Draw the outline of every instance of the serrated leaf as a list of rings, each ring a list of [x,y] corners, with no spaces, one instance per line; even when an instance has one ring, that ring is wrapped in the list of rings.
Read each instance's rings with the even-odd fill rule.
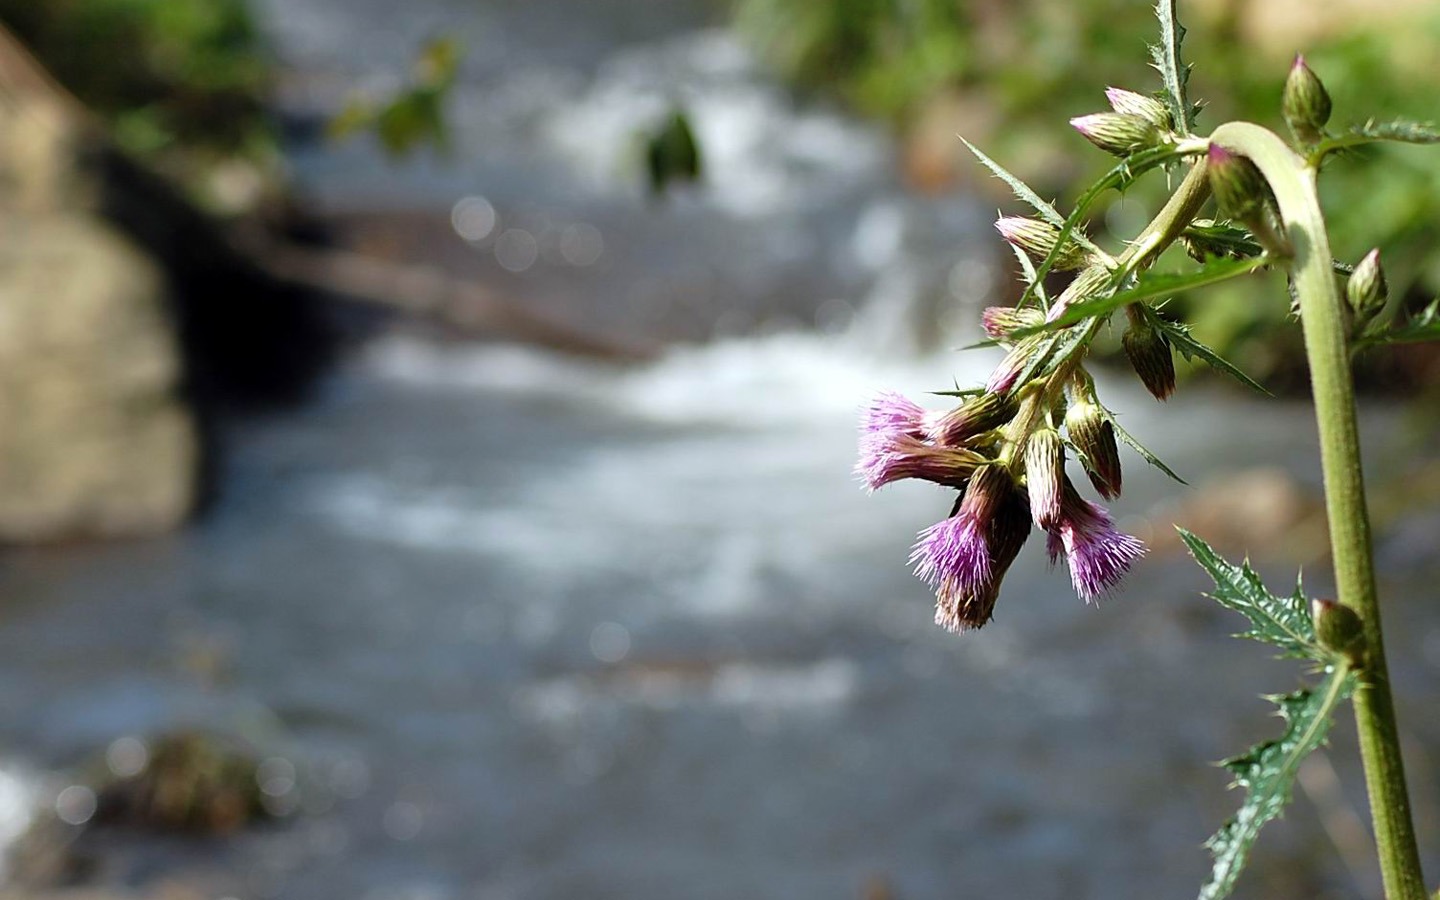
[[[1032,206],[1041,218],[1055,227],[1063,229],[1066,224],[1066,219],[1058,213],[1052,205],[1045,201],[1020,179],[985,154],[967,140],[961,137],[962,142],[994,175],[1006,183],[1018,198]],[[1072,231],[1070,236],[1074,241],[1093,253],[1101,253],[1100,249],[1082,234]],[[1062,242],[1057,240],[1057,246]]]
[[[1352,127],[1347,134],[1325,139],[1316,147],[1313,155],[1318,159],[1331,152],[1361,145],[1385,141],[1418,144],[1429,144],[1440,143],[1440,130],[1434,124],[1401,120],[1378,122],[1371,120],[1361,125]]]
[[[1166,100],[1177,128],[1183,134],[1190,134],[1193,128],[1193,110],[1186,98],[1186,87],[1189,75],[1189,67],[1181,63],[1181,47],[1186,30],[1178,21],[1175,14],[1175,0],[1157,0],[1155,11],[1161,27],[1161,43],[1150,47],[1153,64],[1161,76]]]
[[[1268,260],[1262,257],[1241,259],[1218,259],[1208,262],[1193,272],[1179,273],[1156,273],[1149,270],[1139,275],[1133,286],[1108,295],[1099,295],[1070,305],[1055,320],[1014,332],[1017,337],[1065,327],[1087,319],[1107,314],[1132,303],[1161,298],[1186,290],[1207,286],[1249,273],[1267,264]]]
[[[1214,858],[1211,877],[1199,892],[1199,900],[1221,900],[1232,892],[1262,827],[1282,813],[1291,796],[1299,766],[1305,757],[1325,743],[1336,709],[1355,689],[1357,677],[1347,665],[1341,663],[1329,668],[1319,686],[1271,698],[1278,706],[1287,728],[1280,738],[1257,745],[1244,755],[1226,761],[1222,764],[1235,775],[1235,785],[1245,789],[1245,797],[1239,810],[1206,843]]]
[[[1409,343],[1416,343],[1440,340],[1440,297],[1423,310],[1410,318],[1405,324],[1387,329],[1365,334],[1356,339],[1355,344],[1356,349],[1379,345]]]
[[[1146,462],[1159,470],[1178,483],[1183,484],[1189,484],[1172,470],[1151,451],[1143,445],[1122,427],[1109,410],[1105,410],[1105,416],[1112,426],[1116,437],[1142,457]]]
[[[1266,396],[1272,396],[1268,390],[1210,348],[1192,337],[1189,332],[1189,326],[1161,319],[1160,327],[1173,347],[1188,361],[1198,357],[1216,369],[1230,375],[1249,387]]]
[[[1208,595],[1224,606],[1245,616],[1251,624],[1251,629],[1240,636],[1271,644],[1280,650],[1282,656],[1328,661],[1335,658],[1335,654],[1319,645],[1308,604],[1298,584],[1295,593],[1287,597],[1280,597],[1270,592],[1247,562],[1236,566],[1219,557],[1206,542],[1182,528],[1176,528],[1190,553],[1215,582],[1216,589]]]

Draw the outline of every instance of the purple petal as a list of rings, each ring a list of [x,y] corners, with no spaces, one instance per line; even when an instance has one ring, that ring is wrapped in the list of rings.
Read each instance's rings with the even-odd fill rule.
[[[1075,590],[1086,602],[1094,602],[1119,583],[1135,560],[1144,555],[1146,546],[1139,539],[1118,531],[1107,511],[1097,504],[1073,496],[1068,499],[1057,533],[1065,552]],[[1050,546],[1053,550],[1055,533],[1053,531]]]
[[[915,574],[936,588],[942,596],[974,594],[990,584],[992,577],[991,561],[982,523],[969,516],[957,514],[922,531],[911,555],[910,562],[915,565]]]
[[[892,435],[909,434],[916,437],[923,437],[926,411],[909,399],[896,392],[881,392],[874,397],[862,412],[861,431],[863,435],[874,435],[879,434]]]

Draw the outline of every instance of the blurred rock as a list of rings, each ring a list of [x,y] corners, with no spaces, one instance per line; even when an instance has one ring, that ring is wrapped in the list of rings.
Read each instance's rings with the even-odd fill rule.
[[[1147,516],[1148,524],[1141,535],[1155,552],[1180,552],[1184,549],[1174,526],[1182,527],[1200,537],[1224,555],[1231,557],[1250,555],[1304,562],[1320,558],[1326,551],[1327,536],[1322,499],[1280,468],[1257,468],[1234,473],[1203,483],[1175,500],[1159,505]]]
[[[82,123],[64,100],[39,89],[5,93],[0,114],[0,258],[0,540],[17,541],[144,535],[168,530],[183,520],[194,504],[199,453],[195,426],[179,392],[182,368],[163,272],[129,238],[88,210],[97,194]]]
[[[37,818],[12,854],[12,882],[28,889],[49,889],[93,883],[106,865],[116,839],[163,832],[189,838],[220,837],[271,818],[260,781],[263,766],[257,753],[244,741],[231,736],[199,731],[179,731],[161,735],[141,746],[145,755],[140,771],[117,774],[113,763],[98,761],[81,772],[78,784],[60,792],[55,813]],[[86,801],[80,815],[65,806],[66,793],[78,790]],[[149,892],[145,895],[170,896],[170,891]]]
[[[0,422],[0,539],[13,541],[154,534],[176,526],[194,503],[198,448],[194,425],[179,393],[180,355],[167,315],[164,282],[158,268],[117,231],[94,218],[68,213],[26,213],[0,208]]]

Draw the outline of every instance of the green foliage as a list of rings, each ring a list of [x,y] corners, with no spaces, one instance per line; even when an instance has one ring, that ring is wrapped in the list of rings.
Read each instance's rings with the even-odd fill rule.
[[[1248,387],[1266,396],[1270,396],[1270,391],[1249,376],[1234,364],[1192,336],[1190,325],[1157,318],[1157,322],[1172,346],[1188,361],[1199,358],[1218,371],[1229,375]]]
[[[1440,37],[1440,6],[1415,5],[1398,29],[1385,30],[1385,16],[1360,16],[1317,7],[1313,15],[1331,20],[1297,45],[1293,36],[1267,36],[1248,12],[1255,4],[1197,4],[1188,17],[1187,45],[1205,45],[1208,63],[1191,77],[1178,52],[1179,28],[1158,43],[1162,74],[1158,79],[1135,62],[1136,49],[1155,41],[1155,18],[1147,4],[1098,0],[1017,4],[878,0],[813,3],[806,0],[737,0],[737,22],[785,76],[808,88],[832,94],[905,130],[953,106],[956,130],[983,147],[1044,197],[1076,197],[1073,187],[1111,165],[1101,154],[1084,152],[1080,137],[1054,126],[1055,118],[1103,109],[1102,87],[1108,84],[1147,93],[1168,83],[1207,99],[1203,123],[1230,119],[1280,123],[1280,90],[1294,50],[1301,49],[1334,102],[1329,149],[1351,148],[1328,165],[1321,187],[1325,208],[1347,212],[1331,225],[1337,257],[1352,263],[1373,246],[1383,247],[1392,292],[1408,310],[1440,293],[1440,172],[1395,139],[1428,140],[1425,125],[1364,123],[1372,114],[1379,123],[1408,111],[1431,109],[1440,90],[1440,69],[1421,64]],[[1306,384],[1302,347],[1283,306],[1260,301],[1261,284],[1235,283],[1207,292],[1202,301],[1180,294],[1171,306],[1195,324],[1195,336],[1270,385]],[[1103,213],[1117,195],[1105,190],[1075,207],[1098,224],[1088,235],[1104,247]],[[1132,182],[1116,172],[1129,204],[1154,208],[1164,185]],[[931,65],[923,47],[956,47],[947,65]],[[1050,270],[1037,263],[1040,280]]]
[[[362,131],[373,131],[387,153],[393,157],[405,156],[427,142],[444,152],[448,150],[448,132],[444,111],[445,101],[454,83],[463,52],[458,42],[449,38],[437,38],[423,46],[413,65],[410,82],[392,96],[379,101],[363,95],[354,95],[328,125],[331,138],[343,139]]]
[[[245,0],[0,0],[0,17],[71,92],[110,122],[117,140],[129,151],[165,161],[180,153],[193,152],[213,157],[263,155],[273,148],[263,102],[270,76],[270,64]]]
[[[1318,686],[1267,698],[1276,703],[1286,728],[1279,738],[1261,743],[1244,754],[1225,761],[1221,764],[1234,775],[1234,785],[1243,788],[1246,795],[1239,810],[1205,843],[1215,859],[1210,877],[1199,893],[1199,900],[1219,900],[1231,894],[1263,825],[1281,815],[1290,798],[1301,761],[1313,751],[1324,745],[1339,705],[1354,693],[1358,677],[1348,668],[1341,666],[1329,668]]]
[[[1181,62],[1181,49],[1186,30],[1176,19],[1173,0],[1157,0],[1155,11],[1161,25],[1161,42],[1150,47],[1153,67],[1160,73],[1166,101],[1176,127],[1183,133],[1191,133],[1196,108],[1191,106],[1186,97],[1186,88],[1190,74],[1190,67]]]
[[[687,114],[677,108],[646,141],[646,173],[652,195],[662,194],[673,183],[699,181],[703,173],[703,155]]]
[[[1016,331],[1017,338],[1032,333],[1064,327],[1095,317],[1107,315],[1129,304],[1171,296],[1178,292],[1212,285],[1253,272],[1268,262],[1264,257],[1243,259],[1220,259],[1209,262],[1192,272],[1172,273],[1142,272],[1131,287],[1106,295],[1102,293],[1068,306],[1062,314],[1054,320],[1030,329]]]
[[[1321,647],[1317,637],[1308,604],[1298,583],[1294,594],[1284,598],[1270,593],[1247,562],[1237,567],[1219,557],[1204,541],[1187,531],[1180,529],[1180,534],[1190,553],[1216,584],[1216,589],[1210,596],[1224,606],[1245,616],[1251,624],[1251,629],[1240,636],[1267,643],[1281,650],[1284,657],[1329,660],[1333,654]]]
[[[1344,654],[1321,645],[1309,607],[1298,584],[1294,594],[1285,598],[1270,593],[1247,563],[1236,566],[1220,558],[1205,542],[1181,528],[1180,534],[1191,553],[1216,583],[1212,598],[1246,617],[1251,627],[1242,636],[1275,646],[1283,656],[1314,660],[1324,672],[1319,685],[1268,698],[1276,703],[1287,728],[1279,738],[1262,743],[1222,764],[1246,793],[1240,809],[1206,842],[1215,859],[1211,876],[1199,894],[1200,900],[1219,900],[1231,893],[1263,825],[1280,815],[1289,800],[1300,763],[1311,752],[1324,744],[1337,709],[1356,689],[1358,678]]]
[[[1382,325],[1359,336],[1354,345],[1357,350],[1379,345],[1440,341],[1440,299],[1436,299],[1418,313],[1412,316],[1402,325],[1386,328]]]

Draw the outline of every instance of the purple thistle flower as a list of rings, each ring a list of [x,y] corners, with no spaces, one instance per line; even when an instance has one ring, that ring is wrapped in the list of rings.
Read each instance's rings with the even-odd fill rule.
[[[942,597],[974,594],[986,588],[991,582],[992,571],[990,553],[984,534],[987,523],[979,521],[972,515],[967,515],[962,505],[962,511],[923,530],[912,552],[910,560],[918,577],[935,587]]]
[[[924,437],[927,411],[903,395],[896,392],[879,392],[862,411],[861,430],[863,435],[883,435],[888,436],[907,435],[917,438]]]
[[[986,460],[980,454],[961,448],[937,447],[909,434],[894,434],[881,431],[862,435],[859,446],[859,456],[854,470],[871,492],[899,480],[914,478],[956,488],[964,488],[976,468]]]
[[[1046,549],[1053,565],[1063,549],[1070,571],[1072,583],[1078,595],[1087,602],[1095,602],[1121,581],[1133,562],[1145,554],[1145,546],[1139,539],[1118,531],[1106,508],[1082,498],[1067,481],[1059,525],[1050,531]]]

